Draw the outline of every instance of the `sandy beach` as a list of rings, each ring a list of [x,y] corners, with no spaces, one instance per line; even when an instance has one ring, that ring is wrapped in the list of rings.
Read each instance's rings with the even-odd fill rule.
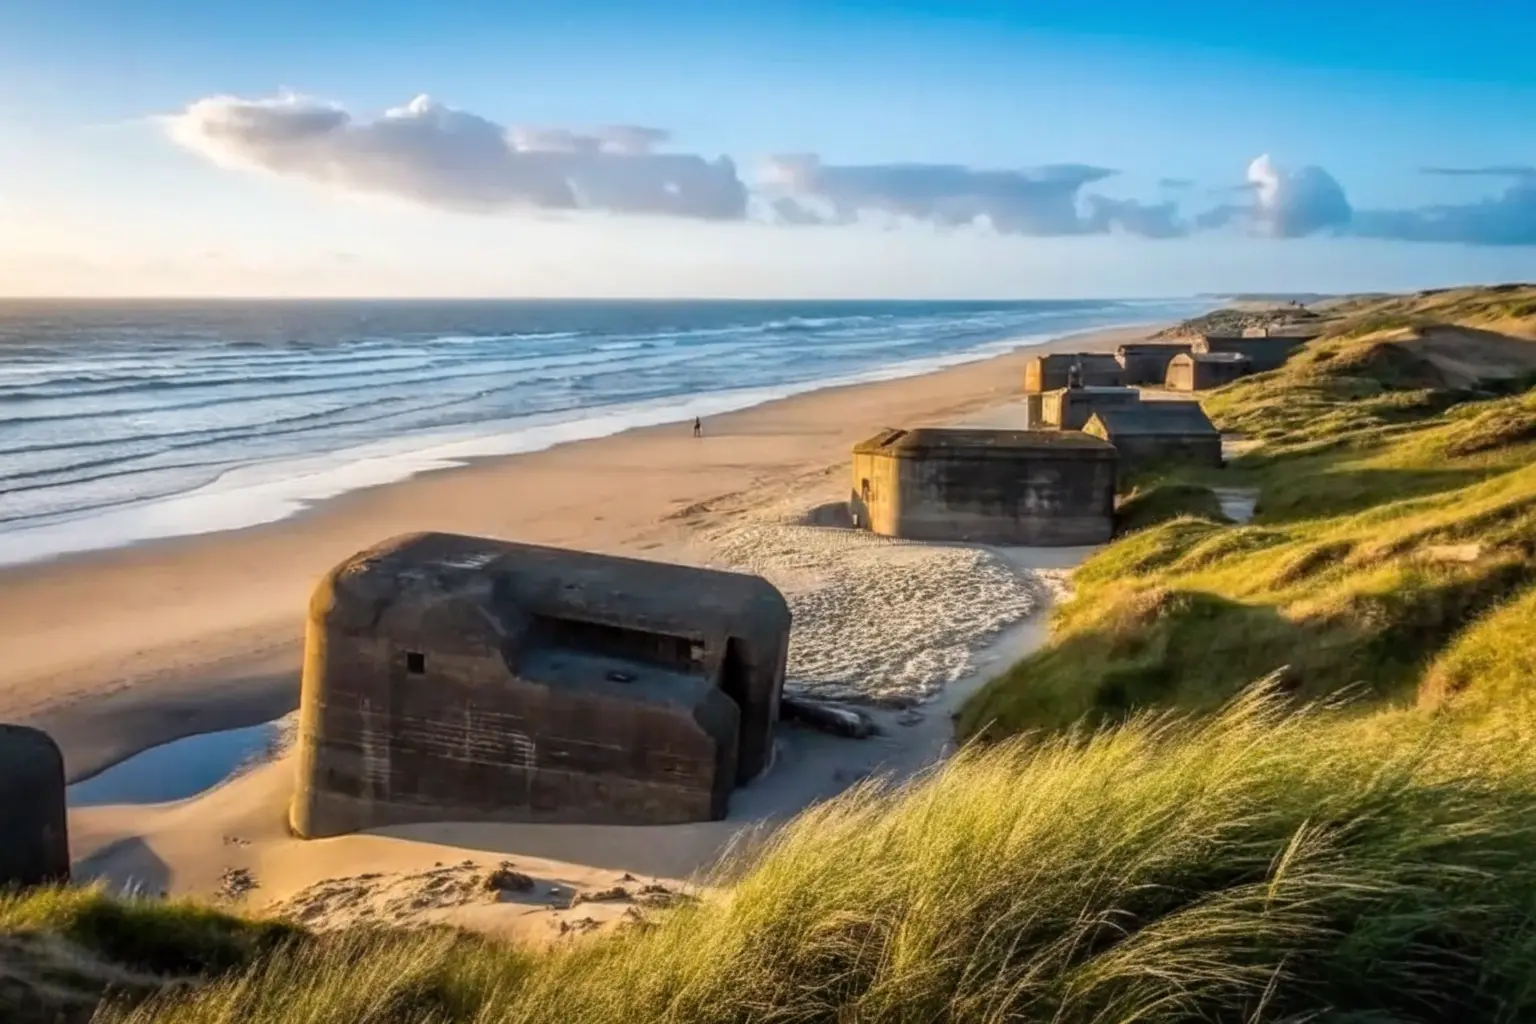
[[[702,440],[680,425],[644,429],[524,455],[492,459],[333,499],[289,520],[250,529],[172,539],[0,570],[0,630],[10,651],[0,675],[0,719],[43,726],[61,743],[72,780],[179,737],[271,722],[296,707],[304,605],[315,580],[339,559],[389,536],[420,530],[463,532],[760,573],[784,591],[796,616],[786,685],[790,692],[859,702],[879,722],[878,736],[852,741],[785,725],[777,762],[767,777],[737,792],[728,821],[666,828],[488,825],[421,825],[304,844],[289,837],[284,823],[292,766],[281,755],[200,796],[173,804],[87,807],[71,811],[71,844],[79,875],[157,893],[216,896],[324,926],[359,919],[413,922],[445,920],[538,940],[581,931],[667,901],[721,855],[745,826],[780,819],[873,773],[906,775],[942,756],[950,741],[950,713],[973,688],[1043,638],[1043,609],[1084,551],[909,545],[838,526],[849,445],[885,425],[985,421],[1019,394],[1023,363],[1041,350],[1103,350],[1150,332],[1141,327],[1082,335],[918,377],[818,391],[707,420]]]

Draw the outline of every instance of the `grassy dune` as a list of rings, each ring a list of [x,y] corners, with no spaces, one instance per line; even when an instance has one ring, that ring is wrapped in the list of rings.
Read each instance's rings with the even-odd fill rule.
[[[1327,708],[1294,709],[1273,688],[1261,688],[1204,720],[1140,714],[1114,731],[973,749],[928,778],[890,793],[869,786],[803,815],[721,894],[629,932],[535,956],[454,933],[369,931],[283,938],[273,950],[259,934],[226,945],[230,932],[207,917],[178,923],[186,908],[130,908],[162,967],[202,967],[204,981],[147,999],[141,989],[109,1003],[98,1020],[162,1024],[476,1021],[563,1024],[570,1022],[1130,1021],[1335,1019],[1369,1021],[1520,1019],[1536,1010],[1529,970],[1536,917],[1536,746],[1502,742],[1491,757],[1468,761],[1458,725],[1430,718],[1354,719]],[[0,921],[46,926],[61,902],[47,893],[0,906]],[[71,936],[92,955],[137,956],[90,930]],[[205,961],[204,944],[226,954]]]
[[[1122,512],[1128,532],[1079,571],[1076,598],[1058,610],[1051,645],[994,682],[966,709],[963,727],[985,739],[928,776],[893,791],[871,783],[802,815],[746,860],[723,865],[708,896],[606,937],[536,954],[453,932],[353,931],[321,936],[175,903],[120,901],[89,890],[0,897],[0,1020],[98,1020],[122,1024],[318,1022],[525,1024],[1226,1021],[1514,1021],[1536,1018],[1536,721],[1527,693],[1536,674],[1536,400],[1520,355],[1491,357],[1530,324],[1502,312],[1536,296],[1530,290],[1420,296],[1430,307],[1460,302],[1499,373],[1473,372],[1439,327],[1360,331],[1358,318],[1391,298],[1350,307],[1288,367],[1223,389],[1209,404],[1221,424],[1260,443],[1228,470],[1144,478]],[[1222,520],[1206,489],[1216,483],[1259,488],[1258,517],[1244,526]]]
[[[1412,705],[1421,687],[1447,698],[1494,685],[1487,663],[1510,666],[1522,641],[1536,647],[1530,603],[1536,577],[1536,352],[1536,287],[1524,290],[1433,294],[1407,310],[1481,310],[1469,323],[1363,330],[1359,316],[1376,323],[1382,307],[1404,309],[1404,300],[1375,300],[1341,320],[1278,371],[1247,378],[1212,394],[1204,403],[1220,427],[1259,443],[1224,469],[1144,477],[1120,511],[1128,534],[1093,557],[1076,573],[1077,596],[1057,612],[1053,641],[990,685],[965,709],[961,727],[967,735],[1005,735],[1025,729],[1061,729],[1079,720],[1116,721],[1132,708],[1161,707],[1208,713],[1253,679],[1279,669],[1285,689],[1310,700],[1346,691],[1392,706]],[[1254,488],[1260,494],[1254,520],[1236,526],[1211,513],[1202,492],[1217,485]],[[1531,317],[1511,320],[1506,311],[1529,309]]]

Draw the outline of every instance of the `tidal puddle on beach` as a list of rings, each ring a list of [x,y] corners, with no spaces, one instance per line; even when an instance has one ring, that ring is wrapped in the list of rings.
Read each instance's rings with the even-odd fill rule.
[[[76,808],[115,804],[155,804],[185,799],[206,791],[227,779],[245,764],[266,753],[277,741],[280,729],[276,722],[256,726],[190,736],[151,748],[67,788],[68,805]]]

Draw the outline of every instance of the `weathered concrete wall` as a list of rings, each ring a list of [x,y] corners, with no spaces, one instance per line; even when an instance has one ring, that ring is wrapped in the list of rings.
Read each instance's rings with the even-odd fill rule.
[[[1290,355],[1304,345],[1310,339],[1305,336],[1293,336],[1273,335],[1252,337],[1220,336],[1213,335],[1196,339],[1193,348],[1194,353],[1213,353],[1224,352],[1245,355],[1250,363],[1250,372],[1263,372],[1279,368],[1286,362]]]
[[[1113,443],[1118,455],[1118,471],[1122,476],[1157,465],[1173,463],[1219,468],[1223,463],[1220,435],[1208,436],[1187,435],[1121,434],[1112,437],[1096,419],[1090,421],[1084,431]]]
[[[1111,537],[1116,465],[1113,447],[1097,442],[1066,445],[1051,442],[1060,432],[1041,432],[1037,444],[989,450],[912,450],[893,444],[884,451],[856,451],[853,458],[853,500],[866,510],[859,523],[877,534],[921,540],[1033,545],[1087,545],[1105,542]]]
[[[1188,354],[1176,357],[1170,362],[1166,383],[1167,387],[1172,390],[1193,391],[1210,389],[1230,383],[1251,372],[1251,365],[1246,358],[1231,360],[1204,360]]]
[[[42,731],[18,725],[0,724],[0,888],[68,882],[70,877],[65,772],[61,751],[51,738]]]
[[[1123,383],[1127,385],[1148,384],[1162,385],[1166,379],[1169,362],[1176,356],[1192,351],[1192,343],[1140,343],[1120,346],[1116,354],[1116,359],[1122,369]]]
[[[1094,413],[1101,410],[1132,407],[1141,403],[1140,392],[1132,388],[1084,387],[1073,389],[1065,388],[1045,393],[1042,402],[1042,418],[1045,426],[1063,430],[1081,430]]]
[[[1045,427],[1043,412],[1043,395],[1039,393],[1027,393],[1025,397],[1025,425],[1027,429],[1041,429]]]
[[[724,817],[732,788],[762,772],[771,756],[788,643],[789,613],[781,594],[757,577],[444,534],[421,534],[389,541],[344,563],[329,574],[311,598],[291,825],[300,836],[319,837],[392,824],[444,820],[541,821],[654,824]]]
[[[1025,393],[1041,393],[1067,387],[1069,374],[1074,363],[1080,362],[1082,370],[1082,386],[1121,386],[1124,382],[1122,369],[1116,357],[1106,353],[1056,353],[1033,358],[1026,363],[1024,389]]]

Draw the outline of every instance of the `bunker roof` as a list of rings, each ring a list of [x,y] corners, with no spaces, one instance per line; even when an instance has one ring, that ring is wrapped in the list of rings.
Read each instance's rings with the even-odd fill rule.
[[[1087,385],[1075,388],[1058,388],[1045,394],[1066,393],[1104,397],[1135,397],[1139,399],[1139,389],[1127,386],[1109,385]]]
[[[519,607],[528,612],[702,637],[727,628],[742,636],[766,627],[780,628],[790,615],[781,593],[759,576],[446,533],[427,532],[393,537],[339,564],[318,586],[310,604],[312,617],[344,620],[344,628],[365,632],[386,628],[389,622],[421,621],[447,602]]]
[[[911,458],[983,459],[988,458],[1114,458],[1114,448],[1107,442],[1079,431],[1061,430],[1014,430],[928,427],[911,429],[887,429],[855,446],[855,453]]]
[[[1151,342],[1151,341],[1121,344],[1116,351],[1121,353],[1132,352],[1159,352],[1172,349],[1183,351],[1188,351],[1193,343],[1187,340],[1181,341]]]
[[[1218,432],[1197,401],[1151,401],[1132,408],[1115,408],[1096,411],[1091,419],[1096,418],[1109,436],[1142,435],[1193,435],[1220,436]]]
[[[1195,362],[1224,363],[1247,362],[1249,357],[1244,354],[1237,352],[1194,352],[1181,354],[1174,359],[1187,359]]]
[[[1034,361],[1044,364],[1064,363],[1070,366],[1073,362],[1081,362],[1086,365],[1096,363],[1114,362],[1115,358],[1112,353],[1075,353],[1055,352],[1032,357]]]

